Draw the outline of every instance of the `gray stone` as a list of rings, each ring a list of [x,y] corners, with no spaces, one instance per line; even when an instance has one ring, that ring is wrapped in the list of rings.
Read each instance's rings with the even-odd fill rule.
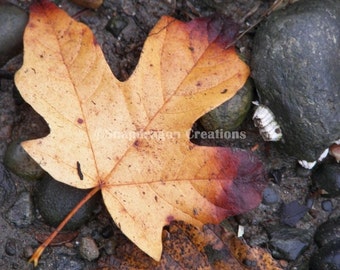
[[[92,238],[88,237],[85,237],[81,239],[79,249],[81,256],[85,259],[89,261],[92,261],[98,258],[99,256],[99,250],[95,242]]]
[[[260,103],[269,107],[274,114],[278,123],[281,127],[284,141],[276,144],[284,151],[300,160],[315,161],[332,142],[340,137],[340,78],[339,74],[340,66],[340,0],[301,0],[289,6],[285,9],[272,13],[268,20],[259,27],[254,40],[253,54],[251,63],[252,73],[260,99]]]
[[[48,224],[54,227],[58,226],[68,213],[88,194],[89,190],[78,189],[67,185],[57,181],[47,174],[41,180],[39,184],[36,196],[37,206],[41,215]],[[78,228],[92,217],[98,201],[98,197],[96,194],[95,197],[91,198],[86,204],[81,207],[64,228],[70,230],[74,230]]]
[[[11,170],[15,174],[26,179],[35,180],[41,178],[44,173],[44,171],[27,153],[23,148],[20,143],[20,141],[14,141],[9,144],[5,154],[4,161],[5,166]]]
[[[29,192],[24,192],[19,195],[19,196],[17,200],[11,208],[10,208],[6,214],[6,219],[7,217],[8,221],[21,228],[29,226],[33,221],[34,217],[34,211],[33,202],[31,196]]]
[[[269,237],[270,235],[269,247],[271,251],[273,256],[277,259],[283,259],[289,261],[293,261],[306,250],[312,238],[309,232],[306,230],[296,228],[292,228],[284,226],[278,226],[270,228]]]
[[[269,205],[277,203],[279,201],[280,197],[278,193],[274,188],[270,187],[266,187],[263,192],[263,199],[262,203],[266,205]]]
[[[0,4],[0,58],[0,67],[2,66],[9,60],[16,55],[22,50],[23,38],[23,32],[28,20],[28,15],[20,8],[8,3],[4,4]]]

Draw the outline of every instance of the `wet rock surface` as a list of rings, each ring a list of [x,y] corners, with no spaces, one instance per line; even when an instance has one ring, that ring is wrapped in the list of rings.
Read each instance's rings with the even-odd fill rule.
[[[340,215],[338,196],[328,198],[334,206],[330,212],[322,210],[322,203],[325,199],[323,194],[312,188],[310,172],[298,173],[296,165],[296,159],[275,148],[273,143],[264,143],[250,120],[255,107],[251,107],[244,121],[237,129],[246,133],[245,139],[225,139],[218,142],[207,140],[204,144],[238,147],[254,151],[263,161],[269,172],[270,184],[262,204],[257,208],[243,215],[229,218],[228,222],[236,232],[240,224],[245,227],[244,240],[251,246],[268,247],[275,237],[280,240],[282,245],[272,249],[272,255],[281,256],[281,263],[284,269],[308,269],[308,263],[314,252],[320,249],[312,239],[299,239],[298,234],[314,235],[316,228],[331,217],[335,218]],[[103,49],[106,58],[115,75],[122,80],[127,79],[137,63],[143,44],[148,32],[161,15],[171,15],[186,21],[198,16],[210,15],[216,10],[241,22],[241,29],[254,22],[267,10],[274,1],[257,0],[253,1],[240,0],[234,1],[133,1],[118,1],[104,0],[103,5],[96,10],[88,10],[78,13],[82,8],[64,0],[57,2],[71,15],[78,14],[77,19],[89,25]],[[32,265],[27,264],[27,260],[42,241],[48,236],[52,229],[39,212],[37,203],[34,204],[33,215],[30,225],[19,226],[7,220],[6,213],[22,200],[21,194],[29,193],[37,198],[42,181],[27,180],[14,174],[3,165],[5,153],[11,142],[45,136],[48,132],[48,126],[20,97],[16,91],[11,76],[2,76],[2,71],[12,72],[20,67],[20,58],[11,59],[0,71],[0,196],[5,202],[0,204],[0,226],[2,230],[0,234],[0,269],[33,269]],[[67,269],[71,270],[86,269],[100,269],[100,262],[107,261],[108,256],[114,256],[116,248],[124,244],[123,237],[119,238],[120,232],[105,209],[104,205],[100,203],[102,208],[93,215],[75,231],[76,235],[46,249],[36,269],[43,270]],[[294,221],[285,237],[281,236],[287,227],[282,225],[282,206],[295,201],[309,209],[303,209],[304,214]],[[82,239],[88,237],[93,240],[100,251],[98,258],[90,261],[80,254],[80,244]],[[249,63],[252,46],[253,31],[237,42],[237,48]],[[295,242],[299,243],[297,252],[290,252],[281,247]],[[14,1],[12,1],[26,11],[30,2]],[[334,245],[328,250],[328,254],[337,254],[338,247]],[[326,228],[330,235],[337,235],[336,229]],[[274,226],[277,228],[278,236],[267,229]],[[118,23],[109,28],[109,22],[114,22]],[[20,213],[26,213],[24,208]],[[249,11],[252,15],[246,16]],[[329,116],[333,120],[337,118]],[[92,251],[97,249],[93,246]]]
[[[325,163],[327,164],[322,164],[315,169],[311,177],[313,181],[316,186],[317,187],[324,190],[324,196],[329,197],[335,197],[340,195],[340,164],[336,163],[330,163],[332,164]]]
[[[309,269],[312,270],[335,270],[340,269],[340,240],[335,240],[321,248],[320,250],[313,254],[311,260],[309,264]]]
[[[236,93],[234,97],[224,103],[213,110],[202,116],[199,120],[201,124],[206,131],[213,131],[217,130],[230,131],[236,130],[242,123],[246,117],[251,105],[253,98],[253,84],[251,80],[248,80],[246,84]]]
[[[22,45],[23,33],[25,27],[28,20],[28,16],[26,12],[20,8],[14,5],[8,3],[2,4],[0,3],[0,57],[0,67],[2,66],[9,60],[14,56],[20,53],[22,49]]]
[[[36,196],[36,201],[39,212],[47,223],[56,228],[69,212],[88,194],[89,190],[83,190],[72,187],[57,181],[47,174],[40,180]],[[67,224],[63,229],[70,230],[74,230],[78,228],[92,217],[94,211],[97,206],[98,200],[98,196],[96,196],[91,199],[81,208],[79,210]]]
[[[306,230],[281,226],[280,226],[270,228],[269,236],[270,234],[270,248],[274,257],[278,259],[282,259],[290,261],[296,259],[302,252],[306,250],[313,236]]]
[[[30,193],[28,192],[23,192],[18,196],[17,200],[14,204],[8,211],[6,214],[6,217],[10,223],[11,223],[18,227],[26,227],[30,225],[33,221],[34,217],[34,211],[32,198]]]
[[[38,179],[42,177],[44,173],[43,169],[28,155],[20,144],[20,141],[12,141],[8,146],[7,150],[5,154],[4,161],[5,166],[11,170],[15,174],[24,178],[34,180]]]
[[[322,247],[330,243],[334,240],[336,239],[340,239],[340,217],[336,218],[332,218],[319,226],[315,233],[315,237],[314,235],[315,241],[319,247]]]
[[[300,160],[312,161],[317,160],[321,153],[340,137],[340,96],[339,92],[340,86],[340,79],[338,72],[340,68],[339,55],[340,25],[339,21],[340,13],[340,2],[336,0],[301,0],[286,8],[273,13],[266,22],[262,24],[256,33],[251,64],[253,76],[261,103],[269,107],[275,115],[277,121],[281,127],[284,141],[276,144],[281,150],[286,152]]]
[[[0,163],[0,205],[1,209],[5,209],[9,207],[12,203],[14,203],[16,192],[16,188],[15,183],[12,178],[10,174],[5,167],[5,166]]]

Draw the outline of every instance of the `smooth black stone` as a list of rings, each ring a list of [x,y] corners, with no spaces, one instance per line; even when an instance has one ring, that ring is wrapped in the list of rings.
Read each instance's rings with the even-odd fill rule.
[[[309,269],[312,270],[336,270],[340,269],[340,240],[335,240],[323,247],[312,255],[309,264]]]
[[[47,175],[42,178],[40,183],[39,183],[36,195],[37,206],[41,215],[48,224],[54,227],[58,226],[68,213],[89,193],[89,190],[84,190],[75,188],[54,180],[50,175]],[[98,202],[98,197],[96,194],[95,197],[91,198],[86,204],[81,207],[63,229],[74,230],[78,228],[92,217]]]
[[[339,239],[340,241],[340,217],[332,219],[331,219],[321,224],[317,229],[314,236],[315,241],[319,247],[322,247],[333,241],[335,239]]]
[[[2,66],[9,60],[16,55],[22,50],[23,42],[23,32],[28,20],[28,16],[25,11],[18,7],[12,4],[6,3],[0,3],[0,67]]]
[[[311,178],[314,184],[317,188],[325,190],[328,194],[323,194],[323,196],[328,197],[335,197],[340,195],[340,164],[336,163],[325,163],[327,164],[322,164],[316,168],[313,172],[311,176]]]
[[[254,41],[251,65],[252,73],[261,103],[269,107],[274,114],[278,123],[281,127],[283,134],[283,141],[275,144],[283,151],[300,160],[315,161],[332,142],[340,137],[340,78],[339,74],[340,66],[339,56],[340,28],[340,0],[301,0],[285,8],[272,13],[269,18],[258,28]]]

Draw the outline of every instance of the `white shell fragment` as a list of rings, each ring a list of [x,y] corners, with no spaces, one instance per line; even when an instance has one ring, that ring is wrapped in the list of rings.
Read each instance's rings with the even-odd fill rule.
[[[243,237],[244,233],[245,227],[241,225],[238,226],[238,231],[237,236],[238,238]]]
[[[308,169],[312,169],[315,165],[317,162],[318,161],[309,162],[305,160],[298,160],[298,162],[303,168]]]
[[[299,160],[298,163],[303,167],[307,169],[312,169],[315,165],[317,162],[318,161],[319,162],[326,158],[329,152],[329,148],[325,149],[318,159],[317,161],[309,162],[304,160]]]
[[[253,116],[253,121],[255,126],[259,128],[259,132],[263,139],[263,140],[268,141],[279,141],[282,137],[282,133],[281,129],[279,125],[275,120],[275,117],[271,110],[267,107],[263,105],[261,105],[256,101],[252,103],[258,106]]]
[[[323,153],[322,153],[318,159],[318,161],[321,161],[326,158],[329,152],[329,148],[325,149]]]

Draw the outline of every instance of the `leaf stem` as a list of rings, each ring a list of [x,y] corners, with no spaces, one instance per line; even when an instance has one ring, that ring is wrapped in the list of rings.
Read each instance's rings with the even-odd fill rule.
[[[35,251],[28,261],[29,263],[33,263],[35,267],[39,264],[38,263],[40,257],[45,249],[53,240],[68,222],[77,212],[86,202],[90,199],[100,190],[101,190],[101,186],[99,184],[98,186],[94,188],[76,205],[69,213],[53,232],[50,235]]]

